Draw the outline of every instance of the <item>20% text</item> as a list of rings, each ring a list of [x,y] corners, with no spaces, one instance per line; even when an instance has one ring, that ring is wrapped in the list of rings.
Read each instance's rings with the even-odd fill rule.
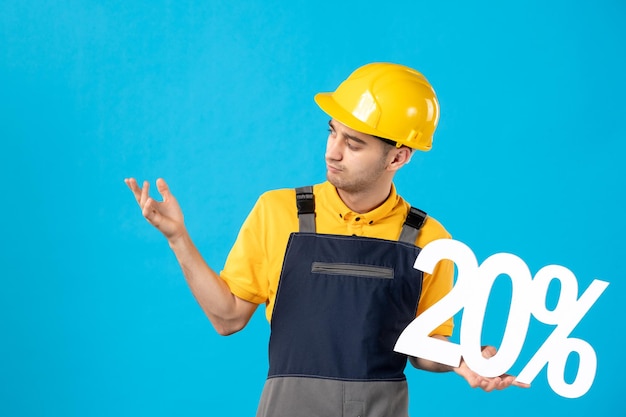
[[[461,242],[449,238],[432,242],[423,249],[416,260],[414,267],[423,272],[432,273],[437,263],[445,258],[455,262],[458,271],[456,283],[451,291],[442,299],[411,322],[399,337],[394,349],[398,352],[435,361],[452,366],[458,366],[462,357],[471,369],[485,377],[495,377],[507,373],[519,356],[525,341],[530,323],[531,314],[542,323],[556,325],[555,329],[518,375],[516,379],[521,382],[530,384],[546,364],[549,386],[559,395],[569,398],[576,398],[585,394],[593,384],[597,367],[597,358],[593,347],[586,341],[568,336],[608,286],[608,282],[595,279],[578,299],[578,283],[574,274],[567,268],[557,265],[549,265],[539,270],[533,278],[526,263],[514,254],[500,253],[490,256],[480,265],[471,249]],[[497,277],[504,274],[512,281],[512,293],[509,315],[501,344],[496,355],[488,359],[483,357],[481,351],[481,338],[486,309],[492,287]],[[463,309],[459,343],[447,342],[428,336],[436,327]],[[565,369],[568,358],[574,351],[579,357],[579,364],[575,379],[571,384],[565,381]],[[551,310],[546,307],[546,298],[550,284],[553,279],[559,280],[561,289],[556,306]]]

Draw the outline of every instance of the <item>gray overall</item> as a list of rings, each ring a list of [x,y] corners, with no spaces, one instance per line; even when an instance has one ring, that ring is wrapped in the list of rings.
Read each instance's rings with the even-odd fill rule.
[[[256,417],[332,417],[374,417],[387,416],[400,417],[408,415],[408,392],[404,370],[408,358],[393,351],[393,347],[401,332],[415,317],[422,286],[422,273],[412,267],[420,250],[413,244],[426,217],[424,212],[411,208],[399,240],[395,241],[363,237],[321,234],[315,234],[314,198],[311,187],[297,188],[297,200],[301,231],[291,234],[287,247],[271,322],[271,333],[269,347],[269,372]]]

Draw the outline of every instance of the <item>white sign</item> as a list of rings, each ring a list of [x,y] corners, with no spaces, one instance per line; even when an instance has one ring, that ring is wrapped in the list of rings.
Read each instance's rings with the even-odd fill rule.
[[[530,384],[546,364],[548,381],[553,391],[564,397],[575,398],[582,396],[589,390],[595,377],[597,362],[595,351],[589,343],[581,339],[569,338],[570,334],[608,286],[609,282],[594,280],[578,299],[578,283],[574,274],[567,268],[557,265],[549,265],[539,270],[533,279],[528,267],[522,259],[509,253],[500,253],[490,256],[479,266],[475,256],[471,249],[461,242],[449,239],[440,239],[432,242],[422,249],[413,267],[430,274],[438,262],[447,258],[456,264],[458,273],[455,285],[447,295],[409,324],[399,337],[394,350],[401,353],[453,366],[459,366],[462,357],[470,369],[485,377],[494,377],[507,373],[519,356],[527,335],[531,314],[540,322],[557,326],[516,378],[520,382]],[[509,275],[512,283],[512,295],[509,315],[501,344],[495,356],[486,360],[481,353],[481,335],[488,299],[495,280],[501,274]],[[432,330],[463,309],[459,344],[429,337]],[[579,367],[574,381],[570,385],[563,379],[568,356],[575,351],[579,356]],[[546,307],[546,296],[552,279],[559,279],[561,291],[556,307],[550,311]]]

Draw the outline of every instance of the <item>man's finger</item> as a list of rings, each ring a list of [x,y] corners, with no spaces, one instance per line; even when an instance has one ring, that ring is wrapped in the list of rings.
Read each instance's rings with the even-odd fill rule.
[[[162,197],[162,198],[165,202],[171,195],[169,188],[167,184],[164,179],[160,178],[158,178],[156,182],[157,188],[157,189]]]
[[[139,188],[135,179],[133,178],[128,178],[124,180],[126,184],[133,194],[138,204],[140,204],[141,193],[141,189]]]
[[[487,346],[483,348],[482,352],[482,356],[487,359],[488,359],[496,355],[497,351],[494,346]]]
[[[157,206],[157,202],[151,198],[148,198],[142,208],[142,214],[151,224],[155,225],[159,220],[160,215]]]
[[[517,387],[524,388],[529,388],[532,386],[529,384],[520,382],[516,380],[514,380],[511,384]]]
[[[139,203],[140,207],[144,208],[149,198],[149,184],[148,180],[143,182],[143,187],[141,190],[141,194]]]

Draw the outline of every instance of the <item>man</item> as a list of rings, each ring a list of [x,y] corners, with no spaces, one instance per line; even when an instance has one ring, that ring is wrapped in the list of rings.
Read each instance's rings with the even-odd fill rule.
[[[432,274],[424,274],[412,267],[421,247],[434,240],[451,237],[443,226],[420,210],[411,207],[395,191],[393,175],[410,161],[414,149],[429,151],[439,115],[439,106],[434,91],[422,73],[398,64],[376,63],[357,68],[333,93],[319,93],[314,100],[331,118],[326,152],[327,182],[295,190],[275,190],[262,195],[243,225],[220,275],[206,264],[190,238],[184,224],[182,212],[164,180],[156,180],[163,202],[150,199],[148,181],[141,188],[133,178],[126,180],[142,210],[144,217],[165,235],[197,300],[218,333],[226,336],[244,328],[258,305],[266,303],[266,315],[271,324],[269,373],[258,410],[258,416],[369,415],[405,416],[408,412],[408,392],[404,370],[407,358],[393,351],[395,340],[412,319],[442,298],[453,286],[453,264],[441,261]],[[488,379],[471,371],[463,361],[457,369],[420,358],[409,358],[415,367],[434,372],[453,371],[465,378],[471,386],[489,391],[519,384],[510,375]],[[432,337],[445,339],[452,334],[452,319],[435,330]],[[486,358],[496,353],[491,346],[483,351]]]

